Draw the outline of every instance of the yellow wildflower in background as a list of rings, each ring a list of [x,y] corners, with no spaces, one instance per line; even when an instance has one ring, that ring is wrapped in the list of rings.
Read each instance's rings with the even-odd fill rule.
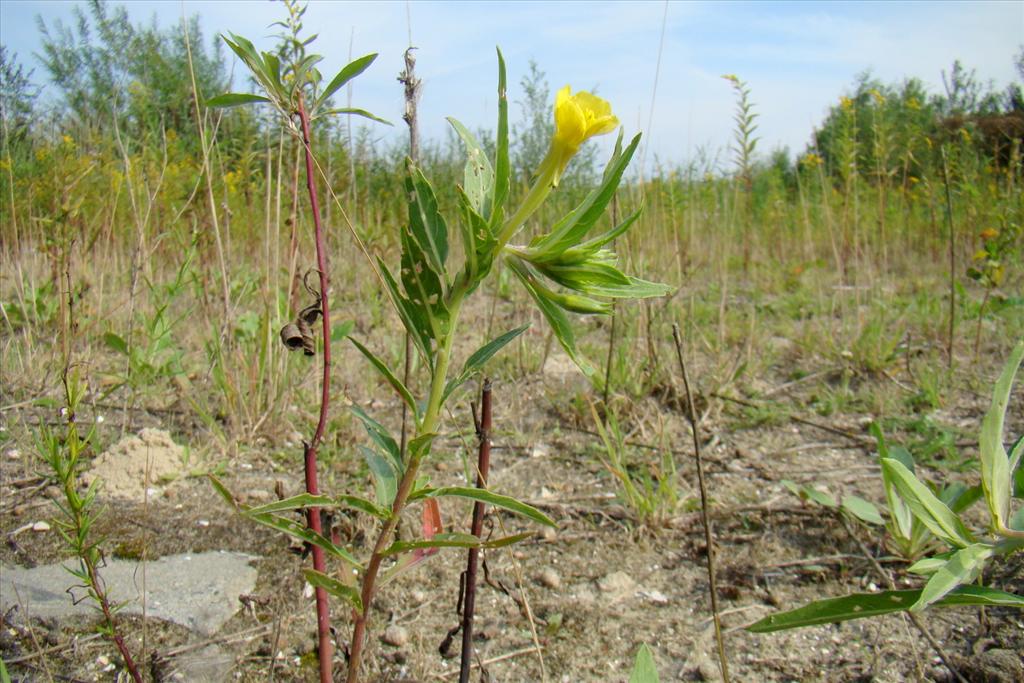
[[[990,227],[982,231],[979,236],[983,240],[990,240],[994,239],[999,236],[999,231],[995,228]]]
[[[843,111],[850,112],[853,108],[853,101],[850,97],[842,96],[840,99],[840,104]]]

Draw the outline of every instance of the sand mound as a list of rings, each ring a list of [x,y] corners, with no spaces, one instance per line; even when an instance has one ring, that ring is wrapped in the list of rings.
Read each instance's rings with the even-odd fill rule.
[[[96,477],[102,480],[101,496],[141,502],[145,500],[147,484],[150,491],[150,497],[160,494],[167,485],[181,474],[185,449],[173,441],[169,433],[163,430],[147,428],[140,431],[138,435],[126,436],[94,460],[92,468],[82,476],[88,486]]]

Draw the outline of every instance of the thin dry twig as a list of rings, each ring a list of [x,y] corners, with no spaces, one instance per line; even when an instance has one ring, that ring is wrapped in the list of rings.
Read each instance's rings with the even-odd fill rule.
[[[712,529],[708,511],[707,493],[703,470],[699,432],[699,424],[694,406],[692,394],[682,351],[682,342],[678,324],[673,324],[673,336],[687,401],[687,414],[690,422],[693,439],[701,502],[701,510],[707,550],[707,569],[712,610],[720,668],[725,683],[729,682],[730,678],[719,612],[715,571],[715,555]]]

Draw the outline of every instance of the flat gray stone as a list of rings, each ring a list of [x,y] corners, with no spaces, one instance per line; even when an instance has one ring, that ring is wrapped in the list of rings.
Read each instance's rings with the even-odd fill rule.
[[[239,595],[253,592],[258,571],[249,564],[256,558],[246,554],[210,551],[202,553],[168,556],[146,563],[145,571],[146,615],[179,624],[203,635],[212,635],[240,609]],[[75,567],[74,561],[27,569],[0,565],[0,609],[4,612],[18,605],[17,617],[57,618],[95,615],[94,604],[65,567]],[[140,562],[111,559],[99,571],[112,601],[125,604],[123,610],[126,614],[142,615],[143,569]]]
[[[211,644],[201,649],[176,656],[167,661],[159,679],[167,681],[190,683],[221,683],[231,680],[231,671],[235,664],[235,657],[216,645]]]

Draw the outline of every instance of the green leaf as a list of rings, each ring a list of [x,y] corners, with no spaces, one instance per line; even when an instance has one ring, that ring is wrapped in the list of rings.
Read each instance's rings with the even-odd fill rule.
[[[828,508],[836,508],[837,504],[833,496],[826,491],[821,490],[815,487],[802,485],[796,483],[789,480],[782,480],[781,484],[804,501],[809,500]]]
[[[960,585],[971,583],[977,578],[987,561],[994,553],[993,547],[986,544],[972,544],[955,552],[944,565],[936,570],[923,589],[919,598],[910,609],[915,612],[919,612],[936,602]]]
[[[331,497],[324,495],[313,495],[308,492],[262,505],[245,509],[246,514],[268,514],[299,509],[314,507],[331,508],[335,506],[335,502]]]
[[[400,238],[403,249],[401,258],[400,277],[410,305],[426,323],[429,337],[439,343],[446,334],[449,316],[445,301],[444,270],[439,273],[433,270],[425,254],[408,231],[403,231]]]
[[[207,475],[212,485],[217,492],[232,508],[238,510],[238,505],[230,491],[213,475]]]
[[[353,586],[347,585],[330,576],[312,569],[304,569],[303,572],[306,581],[315,588],[323,588],[330,594],[348,603],[355,611],[362,611],[362,603],[359,591]]]
[[[918,519],[934,534],[954,547],[966,547],[974,542],[973,536],[960,519],[901,463],[891,458],[881,458],[882,472],[887,474],[914,515]]]
[[[384,281],[390,298],[412,340],[433,373],[433,357],[429,327],[418,309],[413,306],[411,302],[402,295],[396,282],[390,271],[378,256],[377,261],[378,268]]]
[[[126,341],[114,332],[108,332],[103,335],[103,340],[106,345],[113,350],[124,355],[128,355],[129,351]]]
[[[654,660],[652,652],[646,644],[642,643],[638,649],[633,668],[629,679],[629,683],[659,683],[659,677]]]
[[[453,547],[462,548],[499,548],[519,542],[534,535],[533,533],[522,533],[491,540],[484,541],[471,534],[461,533],[441,533],[428,540],[406,541],[396,541],[382,552],[386,556],[394,555],[422,549]]]
[[[945,565],[948,561],[957,551],[948,551],[950,552],[940,553],[933,556],[922,558],[907,568],[908,572],[924,576],[929,576],[933,574]]]
[[[374,480],[376,497],[378,504],[384,507],[390,507],[393,503],[397,492],[398,478],[394,465],[390,459],[382,455],[375,449],[360,445],[358,449],[366,461]]]
[[[1009,455],[1009,465],[1011,470],[1016,471],[1020,470],[1022,467],[1022,456],[1024,456],[1024,435],[1021,435],[1011,448]]]
[[[324,89],[316,104],[318,106],[327,101],[332,95],[349,81],[357,76],[367,69],[377,57],[377,53],[372,53],[359,58],[346,65],[339,72]]]
[[[243,93],[228,93],[210,98],[205,103],[207,107],[216,108],[225,108],[254,103],[268,103],[272,101],[269,98],[259,95]]]
[[[573,327],[560,306],[553,302],[541,292],[536,281],[532,278],[521,268],[516,268],[518,259],[509,257],[508,261],[512,271],[523,284],[541,311],[564,350],[585,375],[592,385],[600,389],[603,385],[603,378],[597,370],[581,353],[577,347]]]
[[[489,220],[492,232],[498,231],[504,219],[503,209],[510,190],[511,168],[509,154],[509,136],[506,70],[503,56],[499,47],[497,51],[498,67],[498,119],[497,123],[494,194],[490,215],[484,215]]]
[[[451,393],[465,382],[474,374],[482,369],[486,362],[502,349],[506,345],[528,329],[531,325],[527,324],[502,335],[487,343],[472,354],[467,360],[462,370],[457,377],[449,381],[444,391],[442,405]]]
[[[889,591],[867,594],[854,594],[843,597],[816,601],[797,609],[770,615],[746,627],[749,632],[765,633],[788,629],[827,624],[909,610],[921,595],[921,589],[915,590]],[[960,586],[936,602],[933,606],[940,607],[966,605],[989,606],[1005,606],[1024,609],[1024,596],[984,587],[972,586]]]
[[[409,162],[406,180],[406,189],[409,195],[408,210],[409,220],[408,231],[426,257],[430,267],[439,276],[444,276],[448,250],[447,225],[439,211],[437,201],[433,189],[418,167]]]
[[[601,185],[589,194],[579,206],[555,225],[550,233],[531,243],[531,248],[537,252],[541,260],[545,258],[556,258],[568,248],[581,243],[587,232],[595,225],[614,195],[623,174],[638,146],[641,136],[637,134],[622,154],[610,161]]]
[[[396,391],[409,407],[412,411],[418,422],[419,419],[419,411],[416,402],[407,388],[380,359],[367,348],[354,338],[350,337],[349,339],[356,347],[371,363],[385,379]]]
[[[900,496],[892,478],[883,467],[882,472],[883,485],[889,509],[890,523],[889,528],[891,533],[895,536],[906,541],[912,540],[915,531],[914,518],[910,510]],[[879,459],[893,458],[901,462],[912,473],[915,465],[907,452],[899,452],[898,447],[890,450],[883,433],[877,423],[873,422],[868,429],[877,440]]]
[[[1020,341],[1014,349],[995,385],[992,403],[983,420],[980,438],[981,481],[995,529],[1005,528],[1005,521],[1009,514],[1009,504],[1011,483],[1010,478],[1011,467],[1008,456],[1002,441],[1004,422],[1014,378],[1024,356],[1024,341]]]
[[[487,221],[479,214],[462,188],[457,187],[458,206],[462,213],[463,220],[459,221],[460,234],[463,242],[465,257],[465,266],[466,294],[471,293],[479,283],[490,271],[494,260],[497,242]]]
[[[350,319],[334,325],[331,330],[331,342],[339,342],[341,341],[350,335],[354,328],[354,323]]]
[[[373,441],[390,456],[393,464],[400,473],[403,467],[399,445],[384,426],[370,416],[357,405],[352,405],[351,410],[362,422],[368,434]]]
[[[270,514],[256,514],[242,511],[244,516],[262,525],[287,534],[293,537],[321,548],[330,554],[341,559],[356,569],[363,569],[355,557],[345,549],[332,543],[329,539],[307,528],[304,523]]]
[[[449,496],[470,499],[511,511],[548,526],[557,527],[556,523],[541,511],[527,504],[510,497],[497,494],[487,490],[471,487],[447,486],[449,487],[430,488],[420,489],[408,497],[410,501],[422,498],[436,498]]]
[[[358,116],[391,126],[394,125],[388,120],[380,117],[366,110],[358,108],[349,108],[334,108],[318,112],[315,118],[319,119],[326,116],[330,116],[342,114]]]
[[[433,441],[438,435],[432,432],[430,433],[422,434],[410,440],[408,444],[409,460],[421,460],[429,454]]]
[[[939,495],[940,500],[948,506],[955,513],[959,514],[967,509],[983,496],[982,489],[980,485],[968,487],[960,482],[954,482],[944,487]]]
[[[857,518],[863,521],[871,524],[884,525],[884,521],[881,516],[876,506],[864,499],[854,495],[845,495],[842,500],[842,508]]]
[[[1007,525],[1009,529],[1020,532],[1024,530],[1024,506],[1020,506],[1016,511],[1009,521]]]
[[[449,122],[462,140],[465,147],[467,158],[464,171],[464,178],[463,189],[472,206],[476,212],[482,216],[489,212],[489,200],[494,190],[494,172],[484,151],[475,137],[465,126],[452,117],[447,117]]]
[[[263,505],[247,509],[247,514],[264,514],[316,507],[327,509],[345,507],[360,511],[382,519],[390,518],[390,511],[372,502],[363,498],[351,495],[343,495],[335,497],[305,493]]]

